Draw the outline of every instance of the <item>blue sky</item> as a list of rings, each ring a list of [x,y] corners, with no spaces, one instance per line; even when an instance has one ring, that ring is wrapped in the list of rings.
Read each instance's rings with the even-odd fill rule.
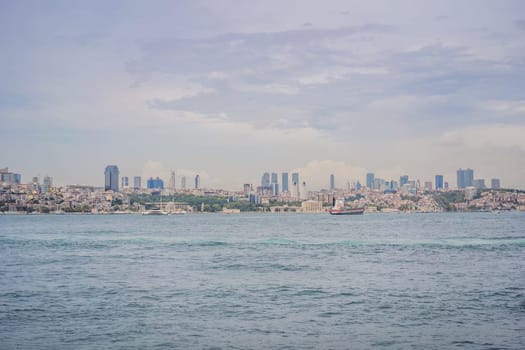
[[[424,182],[441,173],[454,187],[457,168],[474,168],[476,178],[501,178],[503,186],[525,188],[525,4],[521,1],[272,1],[257,2],[233,1],[83,1],[0,1],[0,138],[3,142],[0,164],[23,174],[23,181],[33,176],[53,175],[57,184],[76,183],[102,185],[105,165],[118,164],[122,175],[161,176],[167,180],[170,171],[190,177],[199,172],[203,186],[239,189],[243,183],[258,183],[263,172],[299,171],[311,189],[327,188],[330,174],[335,173],[337,187],[348,181],[363,180],[368,171],[388,180],[407,174]]]

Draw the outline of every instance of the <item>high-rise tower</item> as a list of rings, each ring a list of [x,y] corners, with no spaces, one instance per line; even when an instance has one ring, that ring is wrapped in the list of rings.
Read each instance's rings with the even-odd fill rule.
[[[366,185],[368,189],[372,190],[376,187],[374,185],[375,181],[375,177],[374,173],[367,173],[366,176]]]
[[[282,190],[283,192],[287,192],[289,191],[288,180],[288,174],[287,172],[283,172],[282,175],[282,182],[281,187],[282,185]]]
[[[469,169],[458,169],[457,172],[457,185],[458,189],[463,189],[467,187],[473,186],[474,172],[472,169],[468,168]]]
[[[108,165],[105,169],[105,189],[106,191],[111,190],[115,192],[118,192],[119,188],[119,170],[117,166],[115,165]]]

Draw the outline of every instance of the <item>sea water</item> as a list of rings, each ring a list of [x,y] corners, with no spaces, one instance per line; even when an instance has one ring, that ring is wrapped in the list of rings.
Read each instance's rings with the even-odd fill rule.
[[[324,214],[213,214],[166,216],[108,215],[0,215],[0,349],[503,349],[525,349],[525,212],[506,213],[376,214],[336,217]]]

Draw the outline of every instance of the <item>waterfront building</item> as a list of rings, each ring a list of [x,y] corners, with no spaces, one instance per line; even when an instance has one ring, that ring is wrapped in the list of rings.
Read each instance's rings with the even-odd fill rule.
[[[244,184],[243,187],[243,192],[245,196],[248,196],[252,191],[252,185],[250,184]]]
[[[375,189],[374,184],[375,186],[375,177],[374,173],[367,173],[366,176],[366,184],[367,188],[371,190]]]
[[[469,187],[473,186],[474,172],[472,169],[468,168],[469,169],[458,169],[457,172],[457,185],[458,189],[466,189],[464,188]]]
[[[443,175],[436,175],[435,178],[435,187],[436,191],[438,191],[443,190],[444,186],[443,177]]]
[[[195,189],[200,189],[200,176],[198,173],[195,177]]]
[[[119,188],[119,170],[117,166],[115,165],[108,165],[105,169],[105,190],[107,191],[112,190],[110,191],[118,192]]]
[[[494,178],[492,179],[491,180],[491,188],[494,189],[499,189],[501,188],[500,179]]]
[[[141,177],[139,176],[134,176],[134,189],[137,190],[141,189],[142,184],[141,183]]]
[[[282,175],[282,190],[283,192],[287,192],[289,191],[288,180],[288,174],[287,172],[283,172]]]
[[[147,180],[147,188],[150,189],[162,189],[164,188],[164,184],[163,180],[158,177],[157,176],[154,180],[151,176],[151,178]]]
[[[324,211],[323,206],[323,202],[319,201],[310,200],[306,200],[301,203],[301,212],[306,213],[320,213]]]
[[[334,174],[331,174],[330,177],[330,192],[333,192],[335,188],[335,179]]]

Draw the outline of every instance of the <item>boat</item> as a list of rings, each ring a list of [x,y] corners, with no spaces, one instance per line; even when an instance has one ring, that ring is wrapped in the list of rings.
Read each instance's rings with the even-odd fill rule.
[[[142,211],[142,215],[168,215],[168,213],[159,209],[149,209],[151,210],[147,210],[143,212]]]
[[[331,215],[362,215],[366,209],[362,208],[354,208],[348,207],[344,205],[344,200],[335,200],[335,197],[333,200],[333,208],[328,211]]]

